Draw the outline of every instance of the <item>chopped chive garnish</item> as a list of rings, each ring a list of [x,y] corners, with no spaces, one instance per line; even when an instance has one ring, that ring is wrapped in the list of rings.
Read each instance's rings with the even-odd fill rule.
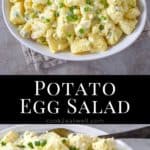
[[[88,6],[84,8],[85,13],[86,12],[90,11],[90,8]]]
[[[59,5],[60,8],[63,8],[64,6],[63,2],[62,4],[61,2]]]
[[[100,25],[99,27],[100,31],[104,30],[104,25]]]
[[[21,148],[25,148],[25,146],[23,145],[17,145],[17,147]]]
[[[47,142],[48,141],[44,140],[40,142],[40,144],[43,148],[47,143]]]
[[[35,141],[35,146],[40,146],[40,141]]]
[[[53,3],[49,0],[47,2],[48,5],[51,5]]]
[[[34,147],[32,143],[30,142],[29,141],[28,145],[32,150]]]
[[[62,143],[66,144],[67,140],[66,139],[62,139]]]
[[[6,142],[2,141],[1,144],[3,146],[7,145],[6,144]]]
[[[69,150],[78,150],[80,149],[75,147],[75,146],[71,146],[70,145]]]
[[[86,0],[86,4],[87,4],[91,5],[91,0]]]
[[[80,34],[84,34],[84,29],[82,28],[80,28],[79,32]]]
[[[77,21],[78,20],[78,16],[74,14],[74,9],[76,9],[76,6],[71,6],[73,7],[70,7],[66,17],[67,21],[70,22]]]

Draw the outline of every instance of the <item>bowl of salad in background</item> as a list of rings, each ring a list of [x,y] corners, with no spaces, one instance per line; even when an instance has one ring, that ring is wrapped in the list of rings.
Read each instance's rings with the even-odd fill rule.
[[[40,18],[45,19],[41,22],[43,22],[47,25],[50,19],[44,18],[47,12],[45,9],[44,12],[38,14],[38,18],[33,20],[35,20],[32,26],[32,30],[34,30],[30,36],[32,38],[23,38],[22,35],[27,36],[25,35],[30,35],[24,32],[24,30],[19,30],[25,28],[29,27],[22,27],[22,23],[12,16],[20,16],[16,12],[12,12],[13,15],[10,15],[10,9],[13,7],[10,1],[14,3],[16,1],[10,0],[2,0],[2,7],[4,19],[7,26],[9,30],[16,39],[22,44],[31,49],[44,55],[60,59],[74,61],[82,61],[93,60],[103,58],[117,53],[125,49],[133,43],[139,37],[143,30],[146,22],[147,14],[146,0],[137,0],[140,13],[137,18],[137,24],[133,21],[129,24],[129,28],[126,29],[127,22],[121,22],[119,17],[121,16],[119,11],[123,11],[120,8],[116,7],[121,1],[119,0],[115,0],[116,2],[115,7],[111,6],[107,12],[109,12],[109,17],[107,13],[109,20],[108,22],[105,16],[105,9],[108,9],[106,2],[111,3],[112,0],[102,0],[102,5],[97,6],[101,3],[95,0],[94,3],[98,2],[94,7],[89,5],[94,5],[89,1],[83,0],[68,1],[68,8],[64,8],[64,4],[59,3],[59,8],[52,8],[57,11],[59,9],[59,14],[54,16],[60,17],[56,19],[59,20],[50,28],[55,28],[52,30],[48,30],[44,38],[47,37],[47,41],[46,42],[49,46],[42,44],[45,42],[41,34],[46,26],[44,26],[39,21]],[[63,22],[60,16],[64,16],[64,12],[66,9],[69,10],[66,14],[67,14],[65,19],[69,22],[66,26],[64,33],[60,25]],[[91,27],[89,20],[93,23],[95,21],[89,19],[94,16],[103,23],[97,25],[97,22]],[[91,9],[95,9],[96,5],[98,9],[102,7],[102,11],[94,10],[93,14],[89,14],[87,17],[88,19],[85,19],[84,13],[88,13]],[[70,34],[71,29],[69,28],[72,23],[74,28],[73,30],[74,34]],[[102,36],[92,35],[95,33],[99,32],[98,29],[102,34]],[[134,11],[128,13],[128,18],[132,17],[132,13],[137,13]],[[133,31],[129,31],[131,26],[135,26]],[[78,10],[78,6],[76,10],[76,6],[79,2],[80,12]],[[46,2],[48,6],[49,0],[44,0],[42,3]],[[113,10],[117,11],[116,16],[110,14],[115,14]],[[60,41],[57,36],[55,39],[55,35],[61,37]],[[109,21],[113,22],[111,27]],[[104,32],[106,27],[107,33],[102,33]],[[14,10],[16,10],[18,6],[14,7]],[[112,28],[114,32],[109,32]],[[83,5],[85,1],[86,1],[86,6]],[[62,50],[66,48],[69,51]],[[76,16],[73,12],[77,12]],[[63,36],[67,39],[62,39]],[[133,2],[134,4],[135,0],[132,0]],[[81,16],[78,14],[84,14]],[[12,22],[16,22],[13,25]],[[120,29],[119,25],[121,26],[121,31]],[[103,37],[106,34],[108,36]],[[52,23],[55,21],[53,19]],[[17,25],[19,21],[19,26]],[[98,17],[95,15],[98,14]],[[90,27],[90,30],[87,28]],[[34,19],[30,18],[30,20]]]
[[[92,149],[99,150],[105,150],[109,149],[116,150],[132,150],[132,148],[127,145],[127,144],[120,140],[116,140],[112,138],[108,139],[97,139],[96,136],[101,135],[107,134],[106,132],[84,125],[19,125],[21,126],[16,126],[0,131],[1,143],[1,147],[5,149],[6,148],[11,149],[15,148],[26,149],[35,149],[39,148],[45,150],[50,148],[50,147],[54,149],[63,149],[67,150],[70,146],[70,149],[75,149],[86,150],[90,147],[92,146]],[[59,136],[54,133],[51,133],[45,132],[55,128],[61,128],[59,127],[69,129],[78,134],[74,135],[69,135],[68,138],[64,138]]]

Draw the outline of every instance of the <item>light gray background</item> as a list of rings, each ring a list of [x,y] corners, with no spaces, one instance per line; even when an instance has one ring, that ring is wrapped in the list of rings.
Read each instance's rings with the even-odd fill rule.
[[[110,133],[124,131],[137,128],[145,126],[146,125],[89,125],[91,126],[105,131]],[[130,145],[133,149],[134,150],[150,150],[150,140],[146,139],[142,140],[144,139],[127,139],[123,141],[127,142],[126,143]],[[0,125],[0,130],[7,129],[5,128],[12,127],[12,125],[11,125]]]
[[[107,58],[99,60],[87,62],[70,62],[66,64],[55,67],[50,69],[49,74],[150,74],[150,39],[143,39],[143,40],[120,53],[113,56],[111,56]],[[2,13],[0,10],[0,74],[37,74],[33,67],[26,64],[24,57],[21,50],[20,45],[10,34],[7,29],[2,18]],[[148,0],[147,0],[148,8],[150,7],[150,1]],[[149,12],[149,19],[150,17],[150,10]]]

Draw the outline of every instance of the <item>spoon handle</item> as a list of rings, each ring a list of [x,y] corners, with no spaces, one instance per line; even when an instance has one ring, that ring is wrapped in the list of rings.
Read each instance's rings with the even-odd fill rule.
[[[114,133],[106,135],[98,136],[101,138],[112,138],[110,137],[117,138],[150,138],[150,126],[145,127],[141,128],[128,131],[118,133]]]

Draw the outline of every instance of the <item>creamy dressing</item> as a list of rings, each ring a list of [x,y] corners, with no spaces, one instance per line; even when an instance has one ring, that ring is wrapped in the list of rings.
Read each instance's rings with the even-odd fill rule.
[[[108,50],[110,46],[117,44],[123,36],[131,34],[134,30],[138,22],[138,16],[141,14],[137,6],[137,0],[10,0],[11,5],[12,4],[10,12],[10,20],[13,24],[19,28],[20,33],[23,38],[28,38],[33,40],[41,44],[49,46],[50,50],[54,53],[62,51],[70,50],[73,54],[77,54],[92,53]]]
[[[75,135],[71,134],[66,138],[61,137],[57,134],[53,132],[48,132],[38,135],[40,134],[31,131],[27,131],[20,135],[17,132],[11,131],[5,134],[0,141],[0,150],[116,150],[116,144],[114,139],[101,139],[96,137],[92,137],[87,135],[77,134]]]

